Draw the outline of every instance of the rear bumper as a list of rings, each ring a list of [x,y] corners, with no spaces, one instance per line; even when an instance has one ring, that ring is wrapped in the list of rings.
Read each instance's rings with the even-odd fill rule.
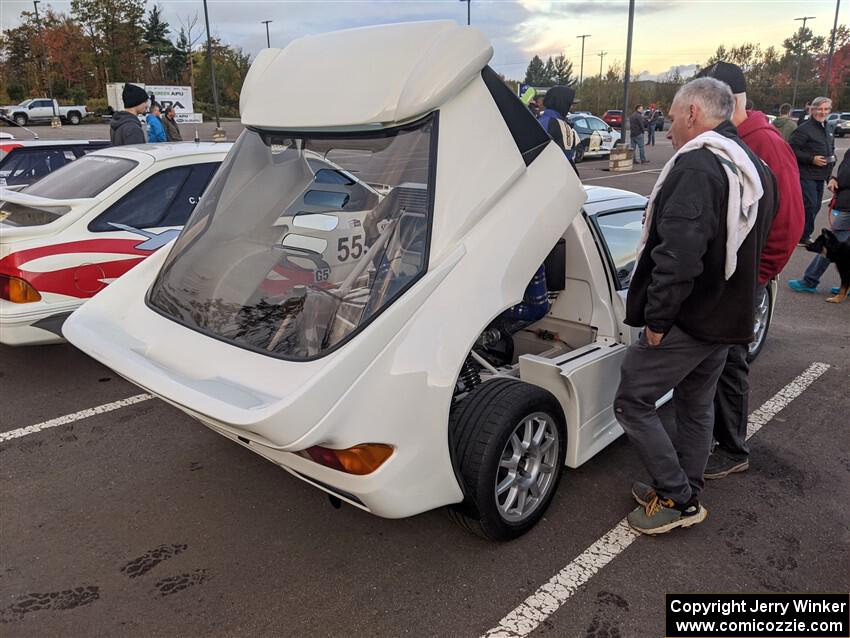
[[[66,342],[61,333],[61,326],[70,313],[81,304],[64,304],[61,308],[56,308],[51,305],[38,303],[34,304],[16,304],[0,299],[0,344],[15,346],[56,344]]]

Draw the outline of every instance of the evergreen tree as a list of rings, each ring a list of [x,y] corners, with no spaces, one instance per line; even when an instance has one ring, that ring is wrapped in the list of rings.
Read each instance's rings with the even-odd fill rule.
[[[525,83],[532,86],[546,86],[546,79],[544,63],[539,56],[535,55],[528,65],[524,82]]]
[[[545,81],[544,84],[546,86],[552,86],[557,83],[555,82],[556,73],[553,59],[550,55],[545,65],[544,70]]]
[[[167,60],[166,69],[169,80],[179,83],[183,81],[183,76],[189,62],[190,48],[189,40],[184,28],[181,27],[176,41]]]
[[[555,85],[572,86],[578,81],[573,77],[573,66],[572,62],[568,60],[564,54],[559,54],[554,60],[554,81]]]

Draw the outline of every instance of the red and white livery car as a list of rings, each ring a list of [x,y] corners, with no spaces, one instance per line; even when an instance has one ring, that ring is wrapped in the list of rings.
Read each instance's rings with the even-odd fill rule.
[[[91,297],[177,236],[232,144],[182,143],[116,147],[94,152],[54,172],[20,192],[0,188],[0,343],[11,345],[48,344],[62,341],[61,327],[68,315]]]

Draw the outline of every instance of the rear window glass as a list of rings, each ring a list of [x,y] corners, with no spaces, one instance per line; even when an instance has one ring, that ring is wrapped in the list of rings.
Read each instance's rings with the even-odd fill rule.
[[[138,163],[130,159],[91,154],[70,163],[51,173],[25,189],[27,194],[56,199],[72,199],[94,197],[135,168]]]

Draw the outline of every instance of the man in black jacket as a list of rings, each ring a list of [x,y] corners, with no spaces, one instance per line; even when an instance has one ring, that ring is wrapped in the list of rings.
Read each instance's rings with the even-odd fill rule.
[[[713,78],[701,78],[684,85],[677,94],[668,115],[674,120],[668,135],[677,150],[704,134],[700,141],[715,136],[713,144],[745,151],[738,165],[703,146],[679,154],[653,200],[646,243],[635,268],[627,300],[626,324],[645,327],[640,339],[630,346],[622,364],[621,381],[614,403],[614,412],[639,454],[652,479],[652,485],[634,483],[631,494],[643,506],[628,514],[629,525],[643,533],[656,534],[703,521],[707,512],[697,499],[704,485],[703,474],[712,444],[714,392],[731,344],[745,344],[752,340],[759,259],[776,207],[775,183],[769,169],[741,142],[730,120],[736,102],[728,85]],[[759,202],[755,222],[736,251],[727,232],[730,184],[724,164],[737,175],[748,173],[761,183],[764,194]],[[673,387],[678,433],[673,443],[656,413],[656,402]],[[730,250],[738,261],[728,278]],[[739,189],[737,176],[731,187]]]
[[[631,145],[633,152],[636,146],[640,152],[640,159],[635,158],[635,163],[648,163],[645,153],[645,143],[644,136],[646,129],[645,121],[643,115],[644,108],[639,103],[636,107],[633,113],[630,117],[629,124],[631,140]]]
[[[130,83],[123,85],[122,98],[125,110],[114,113],[110,123],[110,139],[113,146],[145,143],[145,136],[143,128],[138,116],[144,114],[148,107],[148,96],[144,89]]]
[[[809,243],[815,224],[815,218],[821,206],[825,181],[829,178],[835,161],[834,152],[834,137],[826,125],[827,118],[831,111],[832,103],[828,97],[817,97],[812,103],[809,118],[800,124],[791,136],[789,143],[797,158],[805,213],[805,223],[802,237],[800,241],[802,245]]]

